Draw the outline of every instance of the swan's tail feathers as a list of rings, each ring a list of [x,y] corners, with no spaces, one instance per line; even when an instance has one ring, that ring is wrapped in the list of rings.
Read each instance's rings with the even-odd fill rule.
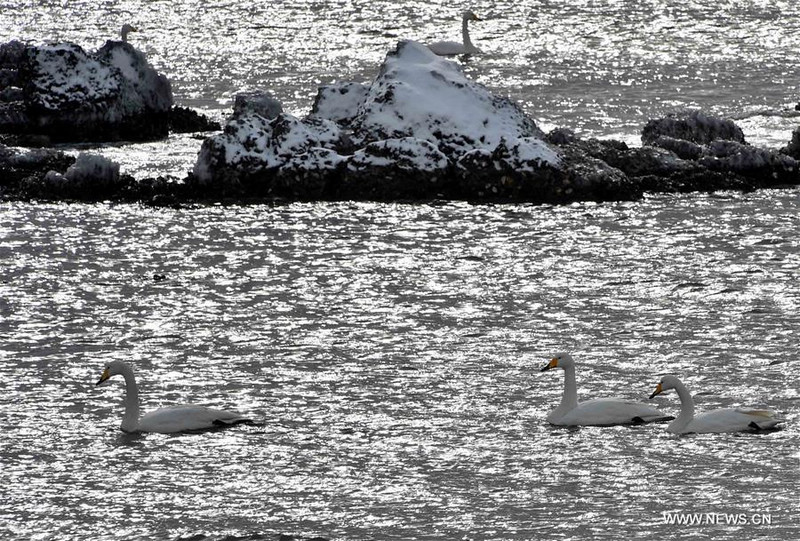
[[[764,423],[758,423],[754,421],[751,421],[748,426],[755,431],[765,431],[776,430],[781,427],[777,427],[778,422],[776,421]]]
[[[770,431],[779,430],[783,427],[777,426],[785,420],[782,418],[774,418],[769,420],[761,421],[751,421],[748,426],[752,429],[756,431]]]
[[[232,418],[221,418],[213,420],[213,425],[216,427],[222,428],[241,424],[254,425],[260,425],[251,419],[243,417],[234,417]]]
[[[632,419],[633,424],[640,424],[655,423],[671,421],[676,418],[673,416],[665,416],[637,416]]]
[[[752,419],[748,426],[752,429],[758,431],[776,430],[780,428],[777,425],[784,422],[785,419],[772,410],[757,410],[753,409],[747,410],[740,409],[739,411],[751,417]]]

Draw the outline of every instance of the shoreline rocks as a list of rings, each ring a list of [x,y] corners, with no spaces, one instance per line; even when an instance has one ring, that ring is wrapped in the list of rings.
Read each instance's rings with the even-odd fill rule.
[[[148,62],[144,54],[127,42],[109,41],[96,51],[90,53],[74,43],[57,43],[37,46],[12,41],[0,45],[0,136],[3,143],[21,146],[48,146],[61,143],[130,141],[156,140],[167,136],[170,131],[197,131],[216,129],[216,125],[192,111],[174,106],[171,85],[165,76],[157,72]]]
[[[283,111],[281,104],[267,92],[253,92],[237,96],[232,115],[222,131],[203,140],[193,171],[184,179],[136,179],[120,174],[115,165],[80,155],[76,161],[58,153],[21,153],[0,145],[0,199],[136,200],[157,206],[214,201],[372,200],[379,201],[423,201],[449,199],[482,202],[564,203],[583,200],[599,201],[636,200],[648,192],[743,190],[800,184],[800,127],[795,131],[791,142],[781,151],[750,146],[735,122],[692,111],[651,120],[643,127],[641,148],[612,140],[583,139],[563,128],[545,134],[519,106],[468,79],[457,64],[436,56],[421,44],[404,40],[389,54],[370,84],[344,82],[320,88],[311,113],[302,119]],[[149,73],[127,43],[111,42],[84,62],[76,46],[58,46],[41,55],[79,62],[89,81],[97,80],[97,92],[126,88],[124,104],[103,109],[89,108],[93,118],[124,118],[127,110],[173,110],[167,84],[153,71]],[[29,49],[16,45],[0,48],[0,59],[30,55]],[[81,94],[74,89],[40,101],[40,108]]]

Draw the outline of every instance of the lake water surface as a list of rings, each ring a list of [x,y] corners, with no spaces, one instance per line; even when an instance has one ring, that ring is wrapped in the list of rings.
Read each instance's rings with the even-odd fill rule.
[[[798,481],[798,309],[800,304],[797,190],[754,193],[656,197],[636,203],[541,206],[318,204],[154,210],[134,206],[7,204],[0,207],[0,378],[4,437],[0,443],[3,535],[21,539],[140,539],[290,533],[341,539],[647,539],[657,531],[671,538],[795,538],[799,531],[796,495]],[[561,398],[563,374],[538,372],[552,351],[571,350],[578,361],[579,393],[583,398],[614,395],[645,400],[663,373],[679,374],[694,393],[698,409],[732,405],[770,406],[788,416],[788,428],[771,434],[671,436],[663,425],[572,429],[550,427],[544,417]],[[128,436],[119,431],[124,386],[93,387],[106,361],[124,359],[136,365],[145,409],[191,401],[243,411],[264,423],[206,434]],[[667,526],[664,512],[769,514],[771,526]],[[677,413],[677,396],[671,393],[653,401],[666,412]]]
[[[343,540],[712,539],[798,539],[800,324],[800,192],[793,190],[649,197],[639,202],[563,206],[337,203],[159,209],[122,205],[1,204],[0,214],[0,538],[26,540],[275,539],[279,533]],[[457,60],[471,77],[517,102],[545,128],[567,127],[586,137],[616,137],[634,145],[646,120],[693,106],[736,119],[752,143],[783,147],[795,127],[800,73],[800,6],[791,1],[473,1],[472,8],[487,20],[472,26],[472,37],[485,54]],[[71,40],[96,49],[126,21],[140,27],[130,38],[172,82],[176,101],[222,119],[240,90],[268,89],[296,114],[307,114],[319,84],[345,80],[369,81],[400,38],[428,41],[459,38],[458,6],[441,1],[339,0],[275,2],[125,0],[104,2],[0,1],[0,39]],[[581,398],[616,396],[646,400],[663,373],[679,375],[694,394],[698,410],[735,405],[772,407],[788,417],[786,429],[768,434],[672,436],[661,426],[568,429],[548,426],[545,416],[561,399],[563,374],[538,370],[559,349],[574,353]],[[238,410],[263,423],[200,435],[124,435],[120,430],[123,384],[94,388],[104,366],[110,359],[128,360],[136,369],[145,410],[186,401]],[[135,176],[184,175],[193,164],[201,140],[175,135],[163,142],[97,148]],[[672,526],[666,513],[703,513],[703,524]],[[672,392],[652,401],[667,413],[678,413],[678,398]]]

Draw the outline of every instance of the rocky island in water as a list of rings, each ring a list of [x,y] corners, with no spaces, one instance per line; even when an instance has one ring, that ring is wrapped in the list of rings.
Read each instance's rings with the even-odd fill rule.
[[[646,192],[744,190],[800,184],[800,128],[794,130],[792,141],[782,150],[750,146],[736,123],[694,111],[649,121],[642,131],[642,146],[633,148],[616,140],[582,139],[566,128],[544,133],[518,105],[467,78],[458,64],[437,56],[418,42],[402,41],[387,56],[371,83],[343,82],[319,88],[311,113],[302,119],[284,112],[280,103],[267,92],[237,95],[232,116],[222,129],[198,113],[174,105],[169,81],[151,67],[142,53],[124,41],[111,41],[92,54],[73,44],[34,46],[14,41],[0,46],[0,200],[133,201],[162,206],[215,201],[294,201],[343,200],[410,201],[449,199],[483,202],[561,203],[585,200],[598,201],[638,199]],[[137,179],[120,173],[119,165],[103,157],[84,152],[76,158],[51,148],[54,143],[138,141],[163,138],[171,131],[215,132],[203,141],[194,168],[184,179],[158,178]]]

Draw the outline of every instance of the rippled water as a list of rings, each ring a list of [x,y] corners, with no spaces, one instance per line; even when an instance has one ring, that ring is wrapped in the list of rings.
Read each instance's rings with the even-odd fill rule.
[[[168,210],[133,206],[0,204],[0,487],[0,537],[15,539],[140,539],[296,534],[342,539],[652,539],[798,539],[798,354],[800,191],[652,197],[636,203],[541,206],[306,204]],[[473,39],[486,54],[461,61],[471,77],[516,100],[543,125],[634,142],[647,119],[691,105],[738,118],[751,142],[782,146],[798,120],[792,116],[800,67],[800,9],[795,2],[589,1],[475,1],[471,5],[487,21],[473,26]],[[95,48],[127,21],[141,28],[130,37],[172,81],[177,101],[221,118],[237,91],[266,87],[296,113],[307,113],[318,84],[347,79],[368,81],[396,40],[458,38],[457,6],[437,1],[323,1],[252,3],[225,1],[40,2],[0,0],[0,39],[71,40]],[[789,417],[786,430],[764,435],[669,436],[663,426],[568,429],[550,427],[544,417],[559,401],[564,376],[538,371],[553,350],[575,353],[581,397],[617,395],[645,400],[664,372],[682,376],[701,409],[732,405],[770,406]],[[265,424],[199,435],[125,435],[120,432],[123,386],[93,387],[106,361],[125,358],[136,365],[145,410],[184,401],[245,411]],[[163,142],[102,148],[131,174],[182,174],[192,165],[200,142],[189,135]],[[664,512],[769,514],[772,526],[669,526]],[[667,412],[677,413],[677,398],[672,393],[654,401]]]
[[[289,533],[344,539],[649,539],[655,531],[671,538],[798,538],[798,363],[800,224],[797,190],[758,193],[652,198],[636,203],[556,207],[516,206],[333,204],[157,210],[132,206],[7,204],[0,206],[0,382],[4,436],[0,442],[3,538],[138,539]],[[699,409],[733,405],[771,406],[790,418],[786,430],[764,435],[668,436],[664,426],[567,429],[548,426],[544,416],[561,398],[562,374],[538,372],[550,353],[563,348],[576,353],[581,397],[617,395],[645,400],[663,373],[679,374],[695,394]],[[119,432],[123,386],[93,387],[106,361],[125,358],[136,364],[145,408],[190,401],[239,410],[261,419],[265,425],[197,435],[129,437]],[[772,526],[666,526],[663,512],[769,513]],[[668,412],[677,413],[677,398],[673,393],[655,401]]]
[[[472,38],[485,54],[458,60],[472,78],[519,102],[545,129],[568,127],[585,136],[615,137],[638,145],[640,132],[647,120],[692,106],[737,119],[751,142],[776,147],[785,146],[798,122],[793,106],[800,101],[800,4],[791,0],[716,1],[674,0],[626,1],[473,0],[469,5],[486,20],[472,25]],[[129,37],[171,81],[178,104],[199,108],[220,119],[231,110],[232,97],[242,90],[267,89],[280,99],[290,113],[307,114],[320,84],[346,80],[371,81],[387,52],[405,37],[424,42],[460,38],[460,4],[438,0],[305,0],[294,2],[246,2],[227,0],[38,1],[2,0],[0,4],[0,39],[71,40],[92,49],[117,36],[122,23],[131,22],[140,29]],[[129,152],[111,154],[130,174],[153,176],[167,173],[183,178],[194,162],[200,142],[189,138],[173,138],[168,145],[134,145]]]

